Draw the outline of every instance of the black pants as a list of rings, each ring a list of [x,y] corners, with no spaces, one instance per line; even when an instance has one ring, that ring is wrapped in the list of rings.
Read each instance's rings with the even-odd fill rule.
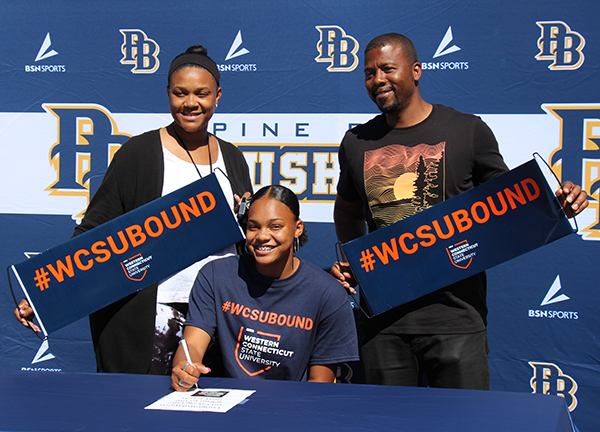
[[[367,384],[395,385],[400,386],[422,386],[484,390],[489,390],[489,376],[487,332],[485,330],[477,333],[444,335],[415,335],[380,333],[366,342],[361,348],[361,360]]]

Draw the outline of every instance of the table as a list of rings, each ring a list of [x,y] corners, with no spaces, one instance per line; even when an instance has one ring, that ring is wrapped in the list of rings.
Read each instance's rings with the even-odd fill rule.
[[[245,404],[236,406],[226,413],[203,413],[145,410],[146,406],[170,392],[170,377],[139,375],[0,371],[0,430],[5,431],[241,431],[393,431],[430,432],[477,431],[494,432],[543,431],[572,432],[570,417],[563,399],[559,397],[524,393],[376,386],[353,384],[333,384],[216,378],[201,378],[198,385],[209,388],[253,389],[257,390]]]

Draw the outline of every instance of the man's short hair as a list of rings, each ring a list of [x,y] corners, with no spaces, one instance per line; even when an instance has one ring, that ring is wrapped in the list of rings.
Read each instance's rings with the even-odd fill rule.
[[[378,36],[369,42],[364,51],[365,56],[371,50],[391,45],[396,45],[401,47],[405,55],[407,60],[411,65],[419,61],[416,49],[412,41],[407,37],[398,33],[389,33]]]

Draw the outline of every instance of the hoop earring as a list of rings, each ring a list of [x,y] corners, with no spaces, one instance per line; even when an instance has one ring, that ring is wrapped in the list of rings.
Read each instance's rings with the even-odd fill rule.
[[[299,251],[300,244],[299,243],[299,238],[294,238],[293,245],[293,252],[296,253]]]

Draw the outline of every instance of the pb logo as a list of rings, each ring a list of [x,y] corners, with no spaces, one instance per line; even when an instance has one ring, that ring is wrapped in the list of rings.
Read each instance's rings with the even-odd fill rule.
[[[561,134],[558,148],[550,155],[550,164],[561,180],[570,179],[579,184],[588,192],[589,207],[584,212],[590,213],[595,212],[593,219],[579,218],[587,223],[579,231],[584,240],[600,240],[600,210],[599,206],[600,194],[600,104],[543,104],[542,108],[548,113],[556,117],[560,122],[560,128]]]
[[[327,62],[331,64],[326,69],[331,72],[349,72],[353,70],[358,66],[359,60],[356,54],[359,48],[359,44],[357,40],[351,36],[347,35],[341,27],[337,26],[315,26],[320,33],[320,39],[317,44],[317,49],[320,55],[314,59],[318,62]]]
[[[530,381],[530,384],[534,394],[547,394],[563,397],[570,413],[577,407],[578,402],[575,394],[578,388],[577,382],[571,377],[563,373],[561,369],[556,365],[552,363],[534,362],[528,362],[533,369],[533,375]]]
[[[133,29],[122,29],[118,30],[123,34],[124,40],[121,50],[123,54],[123,58],[120,61],[121,64],[130,64],[134,66],[131,70],[132,73],[153,73],[158,70],[160,63],[158,57],[160,50],[159,45],[153,40],[147,37],[145,33],[141,30]]]
[[[541,28],[541,35],[537,43],[540,52],[534,57],[538,60],[549,60],[554,62],[547,67],[552,70],[574,70],[579,68],[584,62],[584,55],[582,51],[585,45],[585,40],[582,35],[571,30],[567,24],[561,21],[539,21],[535,23]]]
[[[85,196],[89,198],[95,193],[114,154],[131,135],[118,133],[116,123],[107,109],[99,105],[42,104],[44,109],[55,116],[57,121],[57,141],[50,150],[50,162],[57,174],[57,180],[46,189],[51,195],[74,196]]]

